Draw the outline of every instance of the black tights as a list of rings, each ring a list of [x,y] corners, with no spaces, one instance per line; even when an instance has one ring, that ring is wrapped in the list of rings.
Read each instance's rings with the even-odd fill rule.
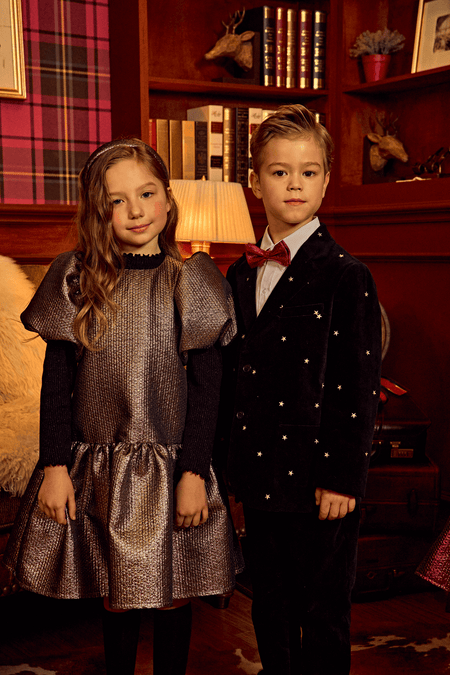
[[[174,609],[154,611],[153,670],[154,675],[185,675],[190,641],[192,611],[190,603]],[[103,608],[103,631],[106,667],[107,675],[134,675],[142,609],[137,609],[121,612],[112,612]]]

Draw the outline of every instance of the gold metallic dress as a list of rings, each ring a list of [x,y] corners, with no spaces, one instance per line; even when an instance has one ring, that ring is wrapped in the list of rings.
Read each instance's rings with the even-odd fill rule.
[[[36,468],[22,502],[4,559],[8,567],[15,572],[22,588],[57,598],[109,597],[112,608],[168,607],[174,599],[228,593],[234,588],[234,575],[242,569],[242,560],[226,505],[226,499],[211,466],[206,486],[209,509],[208,522],[196,528],[173,528],[173,475],[182,444],[187,405],[187,384],[183,358],[190,349],[207,349],[219,340],[226,345],[236,332],[231,298],[218,269],[207,255],[199,252],[183,264],[167,256],[155,269],[125,269],[113,296],[122,309],[101,341],[99,352],[84,351],[78,365],[72,404],[73,433],[71,477],[75,490],[77,512],[75,521],[68,520],[68,525],[57,524],[38,508],[37,495],[44,471]],[[48,340],[66,340],[77,343],[71,328],[78,309],[72,300],[79,262],[74,252],[58,255],[22,318],[26,326]]]

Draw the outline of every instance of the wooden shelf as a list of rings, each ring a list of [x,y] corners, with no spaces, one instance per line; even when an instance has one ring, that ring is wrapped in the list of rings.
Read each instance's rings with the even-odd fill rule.
[[[231,97],[243,95],[247,98],[262,99],[268,99],[280,101],[291,101],[294,99],[311,99],[328,96],[328,89],[322,89],[318,90],[312,89],[306,89],[279,87],[268,87],[257,85],[209,81],[176,79],[171,79],[155,77],[149,77],[149,90],[154,91],[176,93],[187,93],[196,94],[215,95],[219,97]]]
[[[344,89],[344,93],[351,95],[374,95],[387,93],[420,89],[431,86],[436,86],[447,82],[450,83],[450,66],[441,67],[416,73],[411,73],[394,77],[371,83],[365,83],[352,88]]]

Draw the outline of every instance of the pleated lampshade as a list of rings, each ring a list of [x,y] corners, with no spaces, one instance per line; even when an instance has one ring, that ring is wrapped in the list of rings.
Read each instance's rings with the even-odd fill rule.
[[[210,242],[243,243],[255,243],[255,236],[243,189],[239,183],[204,180],[176,180],[169,181],[173,194],[179,206],[179,223],[177,228],[176,239],[180,241],[191,242],[192,252],[202,250],[209,252]]]

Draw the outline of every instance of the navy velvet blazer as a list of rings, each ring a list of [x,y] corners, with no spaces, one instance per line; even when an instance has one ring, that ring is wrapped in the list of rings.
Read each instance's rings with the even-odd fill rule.
[[[224,397],[228,403],[229,439],[228,479],[237,498],[252,508],[274,511],[306,512],[314,509],[314,490],[319,487],[359,497],[364,495],[379,397],[381,353],[381,319],[375,284],[367,267],[340,247],[321,224],[295,255],[257,317],[255,303],[256,268],[251,270],[244,255],[230,267],[227,277],[234,293],[238,324],[238,335],[225,350]]]

